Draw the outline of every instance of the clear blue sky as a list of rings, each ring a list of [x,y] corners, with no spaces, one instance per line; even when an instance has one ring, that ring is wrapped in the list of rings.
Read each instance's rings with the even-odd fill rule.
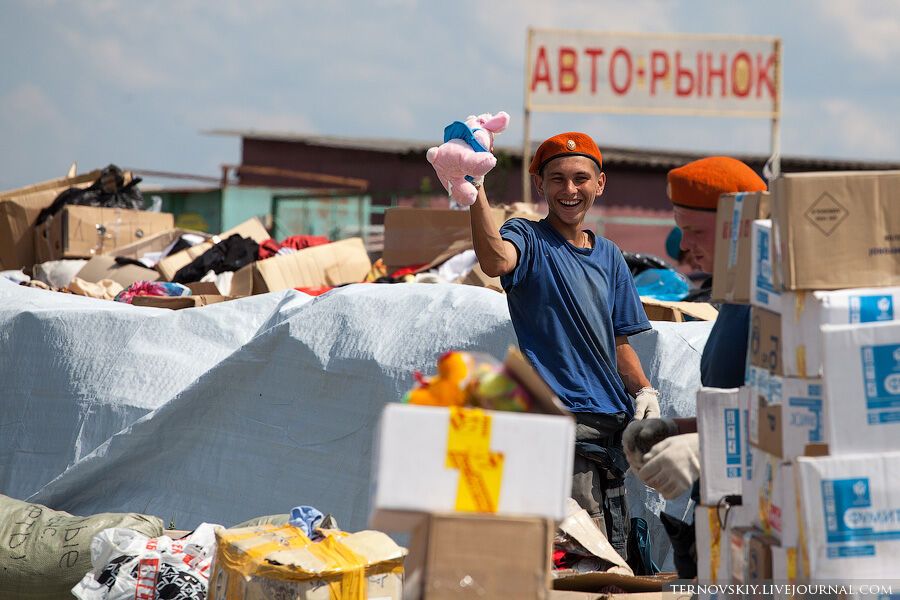
[[[900,3],[875,0],[717,2],[585,1],[411,1],[307,2],[299,0],[180,2],[5,0],[0,7],[0,49],[4,52],[0,93],[0,189],[62,175],[73,160],[82,171],[107,164],[216,175],[220,164],[239,161],[238,140],[201,135],[203,129],[234,128],[350,136],[437,140],[446,122],[476,112],[507,110],[514,120],[497,144],[517,145],[521,143],[525,33],[528,26],[617,31],[760,34],[781,36],[784,47],[784,116],[782,142],[784,154],[900,161]],[[539,114],[534,120],[534,139],[572,128],[588,131],[603,145],[765,154],[768,150],[768,122],[759,120],[643,117],[615,115]]]

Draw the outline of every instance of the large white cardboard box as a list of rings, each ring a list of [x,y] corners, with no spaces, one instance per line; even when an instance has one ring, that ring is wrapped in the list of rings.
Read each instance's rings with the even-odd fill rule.
[[[700,464],[702,476],[700,489],[701,503],[707,505],[716,505],[724,496],[741,495],[742,452],[746,443],[741,416],[741,409],[738,388],[725,389],[702,387],[697,394],[697,424],[699,436]]]
[[[881,323],[822,327],[824,358],[823,380],[825,385],[825,408],[826,432],[830,455],[900,450],[900,320]]]
[[[373,470],[374,491],[372,495],[373,521],[379,520],[379,511],[478,512],[523,516],[536,516],[562,520],[567,516],[566,501],[570,497],[574,455],[575,421],[571,417],[505,412],[389,404],[384,409],[377,435]]]
[[[839,325],[891,321],[900,318],[900,287],[880,288],[862,288],[833,291],[793,292],[783,294],[782,327],[782,356],[784,373],[789,376],[814,377],[821,375],[822,367],[822,343],[820,325]]]
[[[802,550],[808,559],[810,580],[832,578],[837,580],[891,578],[896,576],[900,554],[900,452],[810,458],[801,456],[796,463],[803,524]]]
[[[772,220],[755,220],[752,225],[751,240],[750,303],[778,314],[782,313],[782,295],[779,285],[776,281],[774,253],[774,247],[772,237]]]
[[[722,584],[729,583],[731,571],[730,546],[730,531],[735,528],[748,527],[752,522],[750,510],[744,506],[709,507],[701,505],[695,506],[694,519],[697,556],[697,574],[698,582],[703,584],[718,583]]]

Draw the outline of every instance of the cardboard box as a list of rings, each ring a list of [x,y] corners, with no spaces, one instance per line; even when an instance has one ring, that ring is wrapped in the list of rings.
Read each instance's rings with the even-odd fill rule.
[[[779,314],[782,312],[781,303],[782,294],[776,279],[772,237],[772,226],[770,220],[757,220],[752,223],[751,244],[750,299],[751,304]]]
[[[566,516],[566,500],[570,496],[574,446],[575,424],[570,417],[518,413],[389,404],[385,407],[377,433],[373,471],[374,489],[372,496],[373,520],[378,520],[378,512],[386,510],[440,512],[480,512],[561,519]]]
[[[464,597],[509,598],[548,598],[550,590],[550,571],[552,544],[555,526],[552,521],[536,518],[449,514],[425,514],[410,540],[410,553],[405,562],[406,573],[405,596],[435,600]]]
[[[171,309],[176,310],[206,306],[234,299],[233,297],[220,295],[212,295],[204,294],[202,295],[196,295],[180,297],[144,296],[136,296],[132,301],[133,305],[138,306]]]
[[[98,169],[80,176],[56,179],[0,193],[0,270],[8,270],[24,268],[29,269],[36,263],[43,262],[35,259],[34,227],[41,210],[50,206],[60,193],[72,187],[87,188],[101,175]]]
[[[163,259],[156,267],[166,281],[171,281],[177,271],[187,265],[210,249],[214,244],[235,234],[252,239],[259,243],[271,238],[268,232],[258,218],[254,217],[216,236],[212,236],[211,241],[188,248]]]
[[[746,579],[743,581],[754,582],[772,580],[773,566],[772,548],[778,546],[778,540],[764,534],[756,533],[749,538],[746,550],[747,551],[745,569]]]
[[[760,409],[768,405],[770,376],[767,370],[753,366],[748,366],[746,374],[747,385],[741,387],[741,406],[746,412],[748,421],[747,426],[748,434],[747,439],[749,443],[755,445],[759,445],[759,433],[760,427],[759,423]]]
[[[328,600],[332,598],[382,598],[386,600],[401,600],[403,584],[403,560],[406,550],[396,544],[385,534],[375,531],[365,531],[349,534],[338,533],[328,535],[327,539],[316,543],[309,542],[300,529],[289,525],[279,526],[265,525],[216,531],[216,554],[210,569],[209,600],[265,600],[273,598],[289,598],[293,600]]]
[[[116,248],[174,227],[174,216],[169,213],[161,213],[115,208],[104,208],[69,205],[35,229],[35,257],[38,262],[68,258],[89,258],[95,255],[107,253]]]
[[[798,555],[796,547],[787,547],[780,545],[771,547],[773,565],[772,578],[773,582],[779,582],[796,583],[798,580]],[[786,600],[787,596],[783,594],[775,596],[781,600]]]
[[[841,290],[785,293],[782,316],[782,335],[784,370],[786,375],[802,377],[818,377],[822,371],[822,340],[820,330],[821,325],[838,325],[890,321],[900,318],[900,287],[885,287]]]
[[[426,269],[437,265],[462,252],[473,248],[469,210],[426,209],[398,207],[389,209],[385,213],[383,260],[390,273],[399,268],[422,265]],[[499,227],[508,219],[518,217],[537,220],[542,217],[532,213],[515,211],[511,209],[493,208],[491,213],[494,223]]]
[[[826,441],[823,434],[824,419],[823,415],[824,405],[822,380],[791,378],[772,375],[769,378],[768,393],[765,404],[758,409],[757,432],[755,441],[751,438],[751,443],[768,453],[787,461],[803,455],[808,444],[822,443]]]
[[[641,301],[646,314],[650,321],[659,321],[682,322],[691,320],[714,321],[719,313],[711,304],[696,302],[675,302],[658,300],[647,297],[641,297]]]
[[[108,255],[98,255],[91,258],[81,269],[76,276],[85,281],[93,283],[106,279],[114,281],[126,288],[137,281],[156,281],[161,277],[156,270],[132,265],[117,265],[114,256]]]
[[[800,457],[796,464],[803,530],[801,553],[808,559],[809,578],[845,580],[849,576],[855,579],[886,579],[896,574],[898,557],[900,553],[900,503],[900,452],[881,452],[876,454],[864,454],[816,458]]]
[[[499,277],[488,277],[483,271],[480,264],[476,263],[473,269],[465,276],[459,282],[466,285],[473,285],[479,287],[484,287],[499,292],[503,293],[503,289]]]
[[[232,295],[251,295],[302,287],[314,288],[361,282],[371,269],[371,263],[361,238],[352,238],[344,240],[308,248],[290,254],[277,256],[250,264],[235,273],[232,283]]]
[[[900,450],[900,321],[854,325],[827,325],[822,327],[824,358],[823,379],[825,386],[825,414],[827,443],[832,454],[837,455],[861,452]]]
[[[772,374],[783,375],[782,347],[781,338],[781,315],[756,306],[752,306],[750,316],[750,336],[748,346],[748,364],[766,370]]]
[[[730,544],[731,532],[735,529],[748,527],[751,523],[750,512],[746,507],[740,506],[729,507],[725,505],[721,507],[697,505],[694,514],[695,536],[696,542],[698,583],[728,583],[731,575],[731,549]]]
[[[773,223],[784,277],[783,285],[786,290],[822,290],[900,285],[900,212],[896,209],[900,201],[900,171],[783,174],[773,184]]]
[[[745,304],[750,304],[751,234],[752,221],[768,218],[770,200],[768,192],[750,192],[746,193],[725,194],[720,196],[716,218],[716,233],[712,297],[712,301]]]
[[[141,259],[145,254],[152,253],[160,253],[177,241],[182,235],[189,234],[208,239],[213,236],[207,233],[191,230],[187,230],[179,228],[164,231],[152,236],[144,238],[127,245],[116,248],[108,253],[114,256],[131,258],[135,260]]]
[[[725,496],[741,495],[741,465],[746,439],[742,436],[741,409],[738,389],[721,389],[703,387],[697,393],[697,426],[699,435],[700,469],[704,476],[700,478],[700,491],[701,503],[707,505],[715,505]]]
[[[776,538],[783,545],[797,545],[799,537],[796,504],[795,486],[793,478],[793,463],[786,462],[757,448],[752,448],[754,467],[752,481],[745,487],[743,495],[743,505],[749,509],[753,517],[752,524],[766,534]]]

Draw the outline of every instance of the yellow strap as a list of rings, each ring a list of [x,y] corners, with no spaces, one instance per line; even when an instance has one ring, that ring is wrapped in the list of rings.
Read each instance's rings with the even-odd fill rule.
[[[480,512],[497,513],[503,473],[504,454],[490,451],[492,416],[481,409],[471,409],[451,406],[445,466],[460,472],[455,505],[455,510],[459,512]]]
[[[339,540],[348,534],[341,532],[332,532],[326,535],[325,539],[317,543],[312,542],[300,528],[289,525],[276,528],[267,528],[263,531],[239,534],[230,536],[226,533],[221,536],[218,552],[222,565],[226,570],[238,573],[246,578],[254,574],[260,575],[268,571],[266,557],[274,552],[296,548],[304,548],[325,565],[322,573],[310,573],[307,577],[324,578],[339,576],[336,580],[328,581],[330,600],[364,600],[367,592],[366,570],[367,560],[354,552]],[[259,544],[243,551],[233,546],[231,542],[247,540],[259,535],[260,533],[275,534],[279,537],[274,540],[266,539]]]
[[[795,583],[797,576],[797,552],[796,548],[791,547],[786,549],[787,570],[788,583]]]
[[[801,378],[807,378],[806,364],[805,345],[800,343],[795,349],[795,357],[798,373]],[[795,320],[799,323],[805,308],[806,292],[801,290],[794,293],[795,297]]]
[[[709,528],[711,537],[710,558],[710,579],[712,583],[716,583],[720,559],[721,529],[718,516],[718,508],[715,507],[708,511]]]

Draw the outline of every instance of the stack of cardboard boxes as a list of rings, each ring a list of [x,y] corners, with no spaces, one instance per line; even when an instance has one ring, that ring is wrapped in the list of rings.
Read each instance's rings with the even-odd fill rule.
[[[565,519],[571,483],[575,433],[575,421],[560,408],[553,395],[518,353],[511,352],[506,364],[527,387],[544,414],[392,404],[385,408],[377,433],[373,471],[372,517],[370,525],[380,530],[411,534],[405,584],[409,597],[446,598],[462,596],[544,598],[550,594],[549,571],[555,522]]]
[[[736,521],[727,533],[728,554],[711,526],[714,508],[697,508],[698,554],[710,556],[714,548],[729,564],[732,580],[841,580],[889,577],[896,566],[895,548],[900,545],[900,408],[900,218],[900,172],[790,174],[777,178],[767,199],[772,208],[771,220],[743,195],[743,219],[750,215],[749,229],[743,224],[725,248],[716,247],[716,276],[731,267],[739,276],[723,284],[733,295],[720,294],[717,299],[752,304],[745,387],[735,390],[703,390],[697,397],[705,480],[709,461],[721,468],[734,457],[707,440],[726,434],[703,432],[704,406],[715,396],[732,411],[737,396],[738,417],[745,417],[747,438],[742,439],[741,507]],[[721,207],[736,198],[723,196],[718,216],[720,223],[729,215]],[[747,283],[747,298],[733,291]],[[711,571],[700,562],[701,579]]]
[[[125,287],[137,281],[170,281],[177,271],[210,249],[216,242],[235,233],[260,243],[271,237],[261,222],[255,217],[217,236],[176,228],[173,214],[134,210],[69,205],[38,225],[37,220],[41,210],[51,205],[60,193],[72,187],[87,187],[99,178],[100,170],[82,175],[58,179],[0,193],[0,270],[24,269],[30,272],[34,265],[56,260],[87,259],[87,263],[76,276],[89,283],[109,279]],[[234,274],[229,291],[206,288],[207,293],[193,301],[183,298],[167,305],[172,308],[203,305],[236,297],[300,287],[314,288],[362,281],[373,267],[361,239],[353,238],[252,263]],[[148,253],[162,253],[186,232],[207,239],[202,243],[165,257],[153,268],[116,264],[115,257],[139,259]]]

